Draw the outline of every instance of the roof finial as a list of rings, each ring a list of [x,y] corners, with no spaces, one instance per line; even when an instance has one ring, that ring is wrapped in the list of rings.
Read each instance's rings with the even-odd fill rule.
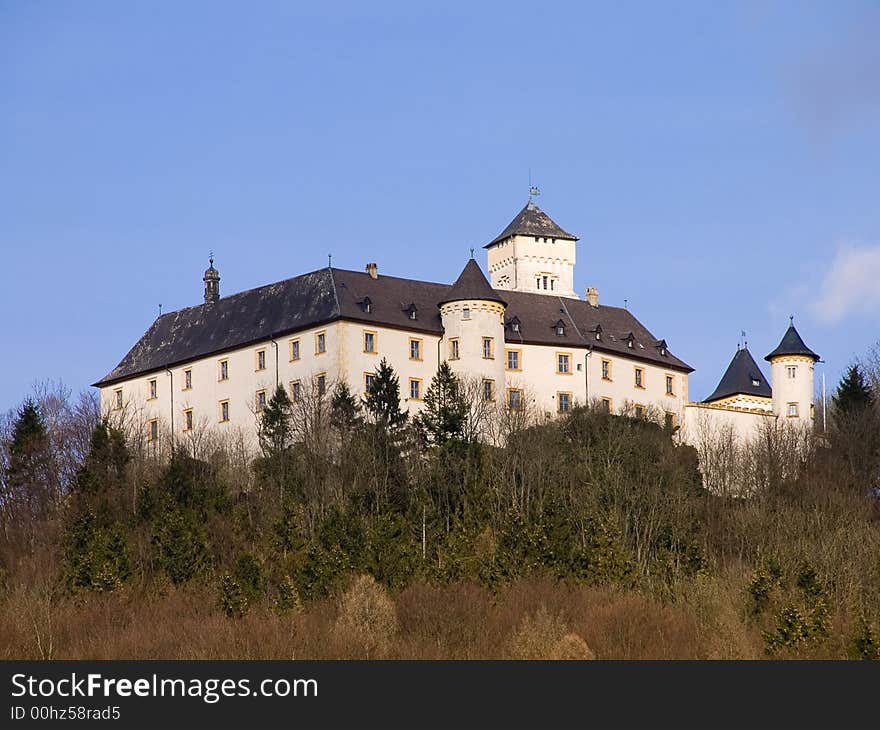
[[[793,324],[794,314],[790,315],[790,326],[793,326]]]
[[[472,246],[470,249],[470,258],[473,259],[474,259],[474,249]]]
[[[528,199],[530,203],[533,196],[535,197],[540,195],[540,189],[536,186],[532,185],[531,174],[531,170],[529,167],[529,197]]]
[[[161,317],[162,313],[162,305],[160,302],[158,305],[159,316]]]
[[[328,268],[331,268],[332,266],[332,254],[330,253],[328,253]]]
[[[624,300],[624,308],[627,309],[628,309],[628,300],[626,297]]]

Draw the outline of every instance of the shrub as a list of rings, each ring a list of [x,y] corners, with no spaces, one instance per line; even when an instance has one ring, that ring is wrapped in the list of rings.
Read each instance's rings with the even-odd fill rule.
[[[387,591],[370,576],[362,575],[355,578],[351,585],[341,598],[338,615],[335,626],[337,638],[346,648],[367,659],[387,657],[398,628],[396,608]]]
[[[569,631],[565,623],[560,616],[549,613],[545,607],[541,606],[536,613],[526,615],[508,642],[508,651],[512,658],[522,660],[578,660],[595,659],[595,655],[581,636]]]

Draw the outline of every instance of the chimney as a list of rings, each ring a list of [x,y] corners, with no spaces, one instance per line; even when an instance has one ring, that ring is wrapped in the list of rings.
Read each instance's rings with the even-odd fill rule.
[[[378,268],[377,263],[368,263],[365,269],[372,279],[378,279]]]
[[[599,296],[598,289],[594,287],[590,287],[586,289],[585,298],[589,305],[595,308],[599,306]]]

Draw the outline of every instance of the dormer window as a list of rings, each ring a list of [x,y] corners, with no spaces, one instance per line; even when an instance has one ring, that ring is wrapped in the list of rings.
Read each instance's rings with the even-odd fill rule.
[[[752,378],[752,384],[754,387],[758,387],[761,385],[761,381],[755,378]]]
[[[631,340],[627,340],[627,344],[628,348],[633,348],[634,345],[633,340],[629,339]]]
[[[519,333],[521,332],[521,323],[518,317],[514,317],[507,322],[507,327],[508,325],[512,332]]]
[[[565,336],[565,326],[561,319],[554,326],[555,332],[557,336]]]
[[[369,297],[365,297],[361,303],[361,307],[364,313],[372,313],[372,302]]]
[[[417,320],[417,309],[414,303],[410,303],[404,310],[407,314],[407,315],[410,320]]]

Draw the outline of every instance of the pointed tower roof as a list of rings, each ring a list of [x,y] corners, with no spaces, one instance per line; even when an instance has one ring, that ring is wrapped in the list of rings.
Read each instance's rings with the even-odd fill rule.
[[[488,248],[514,235],[538,236],[578,241],[577,237],[563,229],[557,224],[530,199],[525,206],[502,232],[494,239],[483,247]]]
[[[794,326],[792,321],[790,325],[779,344],[772,352],[765,356],[765,360],[770,361],[777,357],[791,355],[800,355],[809,357],[816,361],[820,359],[820,356],[807,347]]]
[[[734,395],[748,395],[768,398],[772,396],[771,388],[756,362],[746,347],[738,349],[722,378],[715,390],[704,402],[713,402]]]
[[[471,258],[466,265],[446,296],[437,304],[440,305],[454,301],[469,300],[497,301],[506,307],[506,303],[490,285],[475,259]]]

